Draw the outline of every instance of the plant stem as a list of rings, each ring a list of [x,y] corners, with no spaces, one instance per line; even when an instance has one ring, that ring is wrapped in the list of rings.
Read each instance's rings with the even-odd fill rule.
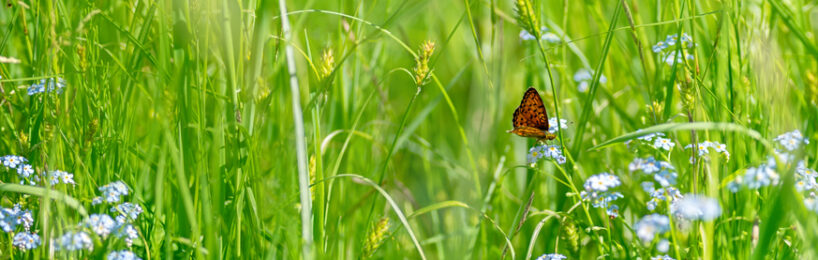
[[[417,84],[417,90],[410,100],[404,113],[398,129],[393,139],[391,147],[388,151],[386,159],[385,159],[378,178],[377,185],[381,186],[383,183],[384,176],[390,160],[393,154],[398,141],[404,127],[410,111],[413,105],[421,90],[421,86]],[[369,211],[366,224],[370,222],[372,217],[375,205],[378,197],[374,197]]]
[[[289,75],[291,93],[292,97],[293,119],[295,124],[295,136],[298,174],[301,206],[302,242],[302,257],[305,259],[312,259],[313,228],[312,223],[312,216],[309,176],[307,165],[307,161],[305,135],[302,112],[300,102],[300,94],[295,61],[294,60],[289,21],[285,1],[281,0],[279,3],[282,25],[282,33],[286,43],[285,53]]]

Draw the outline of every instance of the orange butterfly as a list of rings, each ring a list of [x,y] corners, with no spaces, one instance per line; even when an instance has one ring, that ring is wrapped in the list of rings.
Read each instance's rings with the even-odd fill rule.
[[[509,130],[508,132],[524,137],[530,137],[537,138],[537,141],[552,140],[557,137],[553,134],[548,132],[549,126],[547,114],[542,100],[539,94],[535,88],[529,87],[524,95],[520,105],[518,106],[513,115],[513,130]]]

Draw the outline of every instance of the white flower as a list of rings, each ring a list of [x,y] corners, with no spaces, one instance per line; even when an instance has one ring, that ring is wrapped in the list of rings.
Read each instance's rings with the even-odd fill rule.
[[[785,133],[773,139],[775,141],[776,141],[790,151],[796,150],[801,144],[809,144],[809,140],[804,137],[799,130],[795,130],[790,132]]]
[[[92,214],[84,221],[84,225],[98,235],[104,238],[108,236],[113,230],[116,225],[113,219],[109,216],[105,214]]]
[[[137,255],[130,251],[124,250],[120,250],[122,251],[113,251],[108,254],[107,257],[108,260],[142,260]]]
[[[700,220],[709,221],[719,217],[721,215],[722,211],[721,207],[716,199],[706,197],[698,195],[687,195],[683,198],[675,201],[671,206],[671,213],[684,219],[691,220]]]
[[[654,148],[659,149],[663,149],[667,151],[669,151],[676,145],[671,140],[666,138],[659,137],[655,140],[654,144]]]
[[[565,119],[559,119],[560,123],[558,124],[556,118],[549,118],[549,127],[548,132],[552,133],[552,134],[557,132],[561,129],[567,129],[568,127],[568,121]]]
[[[63,250],[71,251],[75,251],[84,249],[93,250],[93,242],[90,236],[84,232],[81,231],[77,232],[68,232],[64,234],[58,238],[55,244],[58,251]]]
[[[635,224],[634,227],[637,237],[639,237],[642,242],[647,244],[653,241],[656,235],[660,235],[670,230],[670,222],[668,217],[663,215],[657,214],[652,214],[644,217]]]
[[[12,245],[22,251],[26,251],[38,247],[40,244],[40,238],[37,234],[33,234],[28,232],[18,232],[13,238]]]
[[[559,260],[566,259],[567,257],[563,255],[557,253],[553,253],[551,254],[545,254],[537,258],[537,260]]]

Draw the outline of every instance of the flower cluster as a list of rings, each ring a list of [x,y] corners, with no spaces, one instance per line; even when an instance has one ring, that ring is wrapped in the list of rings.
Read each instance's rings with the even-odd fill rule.
[[[18,232],[13,238],[12,245],[20,250],[24,251],[36,248],[41,244],[40,237],[36,234],[31,233],[27,231],[23,232]]]
[[[560,119],[559,121],[559,125],[557,122],[557,118],[549,118],[549,127],[548,132],[554,134],[560,130],[561,129],[567,129],[568,127],[568,121],[565,119]]]
[[[645,216],[641,219],[634,225],[634,229],[638,238],[644,243],[648,244],[652,242],[657,235],[661,235],[669,231],[670,231],[670,221],[667,216],[654,213],[649,215]]]
[[[117,205],[110,209],[111,212],[117,212],[121,214],[117,217],[117,221],[119,222],[132,221],[136,219],[144,210],[138,204],[134,204],[129,202],[124,202],[124,203]],[[123,220],[119,219],[123,218]]]
[[[23,209],[20,204],[15,204],[13,208],[0,208],[0,228],[5,232],[12,233],[16,232],[12,238],[12,245],[16,248],[22,251],[26,251],[36,248],[41,244],[41,240],[38,234],[30,232],[34,222],[31,210]],[[13,155],[0,156],[0,160],[5,168],[15,170],[20,179],[20,184],[24,184],[26,180],[31,185],[36,185],[40,180],[39,175],[35,172],[33,166],[29,165],[27,159],[21,156]],[[60,171],[54,171],[51,175],[56,177],[56,182],[51,179],[51,184],[57,184],[61,179],[63,183],[73,183],[73,175]],[[24,231],[16,233],[17,227],[23,227]]]
[[[76,184],[73,179],[73,174],[58,170],[56,170],[51,172],[48,176],[48,180],[50,184],[51,185],[55,185],[61,182],[65,184]]]
[[[805,207],[809,210],[818,213],[818,197],[817,197],[815,192],[811,192],[804,200]]]
[[[710,150],[723,155],[729,160],[730,154],[727,149],[726,145],[718,142],[704,141],[705,142],[698,143],[695,147],[698,152],[698,157],[702,157],[710,154]],[[684,147],[686,149],[690,149],[694,148],[694,144],[690,144]],[[693,160],[691,157],[691,163]]]
[[[815,171],[806,167],[804,161],[800,161],[797,165],[795,172],[796,172],[796,188],[799,192],[808,191],[813,191],[818,189],[818,183],[816,183],[816,178],[818,178],[818,172]]]
[[[134,240],[138,238],[138,232],[135,227],[131,224],[127,223],[119,223],[117,227],[116,229],[115,227],[116,232],[114,233],[116,237],[121,238],[125,242],[128,247],[132,246]]]
[[[678,62],[684,62],[685,59],[690,60],[694,59],[693,55],[689,54],[689,51],[696,47],[696,45],[688,34],[683,33],[680,40],[677,34],[667,35],[665,40],[659,42],[652,47],[652,51],[658,54],[661,60],[670,66],[671,66]],[[681,43],[679,47],[676,46],[677,43]]]
[[[586,92],[588,89],[593,78],[593,71],[585,68],[581,68],[574,74],[573,79],[578,83],[577,87],[579,92]],[[607,79],[604,75],[600,75],[599,83],[602,84],[606,83]]]
[[[100,186],[98,190],[102,192],[102,196],[97,197],[93,199],[92,204],[96,205],[103,202],[112,203],[120,202],[120,197],[130,194],[128,188],[123,181],[117,181],[116,182],[110,183],[101,187]]]
[[[537,258],[537,260],[559,260],[566,259],[567,257],[561,254],[556,253],[552,253],[550,254],[545,254]]]
[[[679,190],[674,187],[670,186],[663,188],[655,189],[652,182],[643,182],[642,184],[643,190],[649,194],[651,198],[647,203],[647,209],[654,212],[661,202],[666,201],[671,204],[675,201],[679,199],[683,198]]]
[[[128,202],[123,202],[110,208],[110,212],[116,213],[116,219],[107,214],[93,214],[87,217],[74,228],[60,236],[56,236],[52,242],[55,250],[63,251],[93,250],[94,243],[91,235],[106,239],[112,236],[122,240],[129,248],[138,236],[138,232],[132,223],[143,211],[142,207],[136,204]],[[30,250],[40,246],[41,240],[38,234],[30,232],[34,222],[31,210],[21,208],[20,204],[16,204],[13,208],[0,208],[0,227],[4,232],[13,233],[12,245],[22,251]],[[0,158],[0,163],[8,169],[13,169],[22,180],[27,180],[31,185],[35,185],[40,180],[38,175],[25,157],[14,155],[7,155]],[[117,203],[121,201],[121,197],[130,194],[127,185],[121,181],[117,181],[98,188],[102,195],[94,199],[94,205],[104,202],[111,203]],[[73,174],[59,170],[55,170],[47,174],[47,180],[52,186],[60,183],[67,184],[76,184]],[[108,255],[109,259],[140,259],[129,251],[115,251]],[[18,227],[22,227],[23,231],[17,232]]]
[[[774,141],[778,142],[781,146],[785,147],[788,151],[792,151],[798,149],[801,144],[809,144],[809,140],[803,136],[799,130],[793,130],[795,131],[788,132],[780,135],[773,139]]]
[[[598,208],[605,208],[610,217],[614,218],[618,216],[618,206],[611,204],[612,201],[623,197],[622,193],[612,191],[612,189],[622,184],[617,176],[607,173],[602,173],[600,174],[594,175],[588,178],[584,184],[584,191],[580,191],[580,197],[585,201],[590,201],[593,207]]]
[[[655,160],[654,157],[649,157],[645,159],[637,158],[629,164],[629,169],[631,172],[640,170],[646,174],[653,175],[653,179],[663,187],[667,187],[676,184],[677,174],[674,167],[669,162]]]
[[[560,43],[561,40],[559,36],[549,30],[547,27],[543,26],[540,31],[541,31],[542,35],[540,39],[540,40],[544,40],[549,43],[555,44]],[[524,29],[520,32],[519,36],[521,40],[525,41],[532,40],[536,39],[536,37],[526,30]]]
[[[107,257],[108,260],[142,260],[137,255],[130,251],[124,250],[120,250],[122,251],[113,251],[108,254]]]
[[[656,246],[658,251],[664,253],[668,251],[669,249],[670,244],[668,240],[667,239],[663,239],[659,241]]]
[[[103,238],[105,238],[109,235],[116,225],[113,219],[109,215],[103,214],[92,214],[83,221],[83,226],[89,229],[94,233]]]
[[[739,191],[743,187],[750,189],[759,189],[763,187],[777,185],[780,181],[780,177],[778,171],[782,169],[788,169],[795,161],[795,156],[780,150],[776,150],[775,153],[779,160],[778,162],[773,156],[768,156],[766,162],[761,164],[757,167],[751,167],[746,169],[743,175],[739,175],[727,184],[727,188],[734,193]],[[816,182],[818,174],[815,170],[807,168],[805,161],[801,160],[795,164],[795,187],[797,191],[810,194],[804,196],[803,202],[806,208],[818,213],[818,204],[815,193],[818,189],[818,182]],[[803,136],[799,130],[796,130],[780,135],[773,139],[788,151],[793,151],[799,149],[802,144],[809,144],[809,140]],[[778,168],[778,163],[784,164],[783,168]]]
[[[661,41],[652,47],[652,51],[655,53],[660,53],[664,51],[669,48],[673,47],[679,40],[678,34],[673,34],[671,35],[667,35],[665,41]],[[681,39],[681,48],[692,48],[697,46],[693,43],[692,39],[687,33],[683,33]]]
[[[717,218],[721,215],[722,211],[721,207],[716,199],[693,194],[689,194],[671,204],[671,214],[679,218],[687,220],[697,220],[710,221]]]
[[[671,140],[664,137],[666,135],[663,133],[651,133],[635,138],[640,143],[648,145],[658,150],[662,150],[669,151],[674,148],[676,144]],[[634,140],[629,140],[624,143],[629,146]],[[636,131],[641,132],[641,129]]]
[[[3,165],[4,166],[8,168],[17,169],[21,166],[27,164],[25,164],[28,160],[25,158],[21,156],[11,155],[7,155],[2,157],[1,157]]]
[[[796,164],[795,171],[795,187],[798,192],[809,193],[804,196],[803,203],[808,210],[818,213],[818,197],[816,197],[816,191],[818,191],[818,182],[815,181],[818,176],[818,172],[812,169],[807,168],[805,160],[801,160]],[[799,130],[795,130],[780,135],[772,139],[789,151],[794,151],[800,148],[801,144],[809,144],[809,140],[803,136]],[[777,150],[776,153],[784,165],[794,160],[794,156]],[[775,170],[776,161],[772,157],[768,157],[767,164],[767,168],[772,168]]]
[[[536,145],[529,149],[529,153],[527,155],[527,159],[528,163],[533,165],[538,161],[544,158],[550,158],[554,160],[559,164],[564,164],[566,161],[566,159],[558,145]]]
[[[123,240],[127,247],[131,247],[134,240],[138,238],[138,232],[132,223],[143,211],[142,207],[136,204],[129,202],[124,202],[109,208],[110,212],[118,213],[115,218],[103,213],[91,214],[78,224],[75,231],[70,231],[62,235],[54,242],[57,250],[75,251],[83,249],[93,251],[93,241],[90,235],[95,235],[104,240],[113,237]],[[127,186],[121,181],[117,181],[98,188],[104,195],[94,200],[110,202],[117,202],[121,200],[121,196],[124,196],[128,194]],[[126,253],[122,255],[118,253],[126,252],[131,253],[128,251],[120,251],[114,256],[121,257],[125,257],[130,256]],[[116,258],[119,259],[134,259],[132,258]],[[116,197],[115,201],[112,197]]]
[[[669,162],[656,160],[654,157],[648,157],[644,159],[638,157],[628,165],[631,172],[637,171],[641,171],[651,177],[654,181],[660,185],[660,188],[655,188],[653,182],[646,181],[641,183],[642,189],[649,194],[650,198],[646,204],[649,211],[654,211],[665,202],[671,205],[683,197],[678,189],[673,186],[676,182],[678,174],[673,166]]]
[[[764,187],[778,184],[780,177],[776,170],[775,160],[770,156],[767,163],[763,163],[756,167],[751,167],[745,170],[744,176],[740,175],[728,183],[727,187],[733,192],[737,192],[742,187],[746,187],[750,189],[758,189]]]
[[[6,233],[14,233],[18,226],[23,226],[24,231],[15,233],[12,239],[12,245],[20,250],[24,251],[36,248],[40,245],[40,237],[35,233],[31,233],[30,230],[34,222],[31,211],[29,210],[23,210],[19,204],[17,204],[12,208],[0,208],[0,229]]]
[[[675,145],[676,144],[669,139],[661,137],[657,137],[654,141],[654,145],[653,143],[654,148],[658,149],[662,149],[668,151],[670,151]]]
[[[27,94],[30,96],[40,93],[49,92],[54,92],[54,91],[58,94],[62,93],[65,83],[64,79],[60,77],[55,78],[41,79],[39,83],[32,84],[27,90]]]
[[[0,160],[6,168],[15,170],[20,180],[20,184],[25,184],[27,180],[29,185],[37,185],[40,180],[40,175],[37,173],[32,165],[28,164],[28,159],[21,156],[13,155],[7,155],[0,158]],[[48,180],[51,185],[55,185],[61,182],[65,184],[75,184],[73,178],[73,174],[58,170],[55,170],[48,174]]]
[[[83,231],[70,231],[65,233],[61,236],[55,241],[54,240],[55,249],[59,251],[63,250],[68,251],[76,251],[85,249],[88,250],[93,250],[93,242],[89,234]]]
[[[17,226],[23,226],[26,231],[30,229],[33,224],[33,218],[30,210],[22,210],[20,205],[16,204],[13,208],[0,208],[0,228],[5,232],[13,232]]]
[[[39,175],[37,175],[33,167],[28,163],[28,159],[21,156],[13,155],[7,155],[0,158],[2,160],[2,164],[8,169],[15,170],[17,174],[20,178],[20,184],[24,184],[26,179],[30,185],[35,185],[40,180]]]

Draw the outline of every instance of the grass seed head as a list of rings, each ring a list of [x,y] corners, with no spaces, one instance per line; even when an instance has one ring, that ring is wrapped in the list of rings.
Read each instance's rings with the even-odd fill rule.
[[[695,90],[693,84],[690,80],[686,80],[681,82],[678,86],[680,92],[681,98],[682,103],[685,109],[692,110],[695,105],[696,99],[696,95]]]
[[[814,105],[818,105],[818,78],[816,78],[816,75],[812,72],[807,72],[806,77],[807,78],[806,82],[808,86],[807,90],[808,94],[808,100]]]
[[[536,39],[540,39],[541,34],[539,24],[539,20],[535,14],[533,6],[530,0],[515,0],[515,8],[517,15],[517,20],[519,25],[524,29],[533,35]]]
[[[663,103],[655,101],[653,101],[652,104],[648,105],[647,106],[648,111],[651,116],[657,116],[662,114],[664,106]]]
[[[566,218],[563,224],[563,232],[560,234],[563,240],[567,241],[570,247],[570,252],[577,252],[579,249],[579,233],[576,224],[571,220]]]
[[[388,217],[383,217],[372,227],[367,235],[363,250],[362,258],[370,258],[373,254],[382,244],[386,234],[389,228],[389,224]]]
[[[435,42],[426,40],[420,47],[418,55],[416,59],[416,66],[414,70],[415,76],[415,83],[420,86],[425,84],[425,80],[430,72],[428,64],[431,57],[434,51],[435,47]]]
[[[332,72],[334,68],[335,64],[334,57],[333,53],[331,49],[326,49],[323,53],[322,57],[322,61],[320,65],[319,78],[321,80],[323,80],[327,78]]]
[[[309,174],[310,184],[315,184],[316,168],[316,160],[315,155],[311,155],[309,161]],[[311,199],[314,200],[315,198],[315,186],[311,186],[313,187],[310,187],[310,191]]]

